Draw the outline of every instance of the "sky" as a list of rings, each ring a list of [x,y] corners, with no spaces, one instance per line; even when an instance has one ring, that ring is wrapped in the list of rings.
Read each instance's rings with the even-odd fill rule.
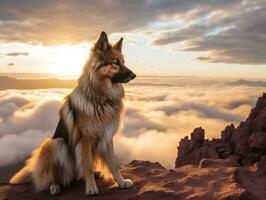
[[[0,73],[42,73],[55,74],[59,77],[68,77],[77,78],[81,71],[83,66],[87,59],[91,47],[103,30],[108,33],[110,41],[114,43],[124,36],[124,46],[123,51],[127,65],[139,75],[158,75],[221,77],[231,77],[257,79],[266,79],[266,0],[150,0],[100,0],[96,1],[88,0],[25,0],[21,1],[13,0],[0,0]]]

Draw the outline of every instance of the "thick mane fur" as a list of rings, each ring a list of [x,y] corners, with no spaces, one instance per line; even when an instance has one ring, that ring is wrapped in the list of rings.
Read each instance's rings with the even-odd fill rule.
[[[84,67],[82,75],[79,79],[77,87],[73,91],[67,98],[61,110],[61,116],[64,120],[68,127],[70,135],[71,141],[75,143],[72,144],[74,148],[77,143],[77,139],[81,137],[80,128],[82,129],[81,124],[75,122],[75,117],[79,122],[83,120],[79,118],[85,118],[89,121],[90,129],[93,133],[92,134],[99,136],[104,132],[109,124],[114,121],[119,120],[120,114],[123,108],[123,104],[122,100],[124,96],[124,90],[121,83],[117,83],[113,84],[109,79],[101,79],[97,73],[96,69],[104,62],[102,55],[99,55],[93,48],[90,58]],[[81,126],[77,127],[77,124]]]

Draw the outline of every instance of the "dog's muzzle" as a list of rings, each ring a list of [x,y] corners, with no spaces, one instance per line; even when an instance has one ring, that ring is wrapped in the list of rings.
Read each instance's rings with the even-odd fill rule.
[[[135,78],[136,78],[136,74],[135,74],[131,71],[126,71],[128,72],[123,72],[115,74],[111,79],[112,83],[127,83]]]

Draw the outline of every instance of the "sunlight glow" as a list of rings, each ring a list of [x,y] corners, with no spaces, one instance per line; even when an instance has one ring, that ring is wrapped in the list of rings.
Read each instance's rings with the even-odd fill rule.
[[[52,49],[54,55],[52,61],[53,59],[53,63],[50,64],[55,67],[51,68],[53,74],[54,73],[55,73],[67,76],[76,76],[80,74],[85,63],[88,57],[88,45],[74,45],[76,46],[70,45],[64,45],[60,46],[57,46]]]

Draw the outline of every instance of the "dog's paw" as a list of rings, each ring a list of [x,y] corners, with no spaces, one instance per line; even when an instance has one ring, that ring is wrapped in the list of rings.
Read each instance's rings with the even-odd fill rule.
[[[50,194],[52,195],[56,195],[60,193],[61,191],[60,186],[55,184],[52,184],[50,187]]]
[[[86,195],[95,195],[99,194],[99,193],[98,189],[96,185],[92,185],[88,186],[87,184],[86,189],[86,193],[85,191]]]
[[[118,184],[120,188],[129,188],[133,187],[134,184],[133,184],[132,180],[128,179],[124,179],[123,182],[122,182]]]

